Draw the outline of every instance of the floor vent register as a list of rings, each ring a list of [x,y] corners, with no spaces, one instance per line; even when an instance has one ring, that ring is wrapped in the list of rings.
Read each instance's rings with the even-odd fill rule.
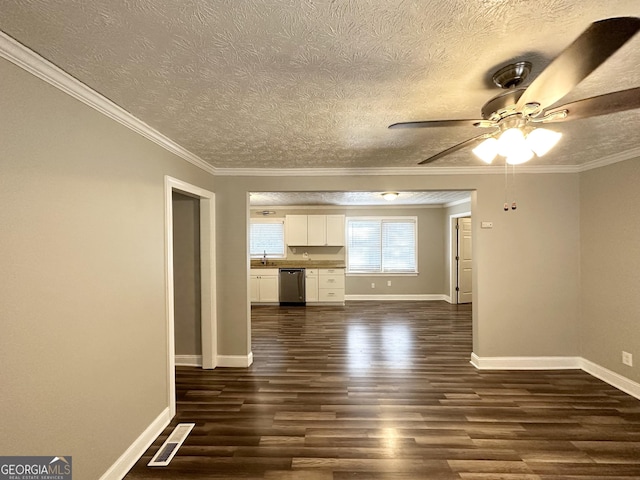
[[[169,464],[195,425],[195,423],[179,423],[163,444],[155,455],[147,465],[150,467],[161,467],[169,465]]]

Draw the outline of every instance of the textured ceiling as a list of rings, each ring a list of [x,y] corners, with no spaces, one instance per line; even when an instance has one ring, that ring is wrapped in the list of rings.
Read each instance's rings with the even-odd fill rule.
[[[0,29],[212,165],[219,168],[327,168],[412,167],[425,158],[479,133],[472,126],[413,130],[387,130],[389,124],[400,121],[478,117],[481,106],[499,91],[488,80],[495,69],[517,59],[533,62],[532,79],[594,20],[615,16],[640,16],[639,0],[223,0],[1,0]],[[558,147],[535,163],[545,165],[577,165],[638,147],[640,111],[632,111],[560,124],[555,128],[566,134]],[[640,85],[640,34],[635,37],[573,91],[561,103]],[[466,166],[479,164],[467,148],[438,161],[436,166]]]
[[[395,200],[387,201],[380,195],[384,192],[377,192],[252,192],[250,198],[250,206],[297,206],[318,205],[369,206],[434,205],[443,205],[448,203],[459,202],[470,199],[470,193],[465,191],[401,191]]]

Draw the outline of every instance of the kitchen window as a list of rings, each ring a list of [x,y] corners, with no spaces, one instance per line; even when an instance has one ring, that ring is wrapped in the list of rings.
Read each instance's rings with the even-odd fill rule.
[[[417,217],[348,217],[347,222],[347,273],[374,274],[417,274]]]
[[[262,257],[266,254],[267,257],[283,258],[285,254],[284,227],[284,219],[251,219],[250,226],[250,257]]]

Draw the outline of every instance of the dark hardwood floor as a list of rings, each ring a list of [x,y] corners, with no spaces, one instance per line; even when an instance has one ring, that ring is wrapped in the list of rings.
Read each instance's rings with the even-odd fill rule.
[[[217,369],[209,372],[194,368],[177,368],[178,413],[171,425],[130,472],[126,479],[260,479],[267,480],[496,479],[539,480],[572,479],[640,479],[640,401],[581,371],[477,371],[469,362],[471,350],[471,308],[440,302],[352,302],[343,307],[254,307],[252,311],[254,364],[248,369]],[[168,468],[148,468],[146,464],[178,422],[196,422],[196,426]]]

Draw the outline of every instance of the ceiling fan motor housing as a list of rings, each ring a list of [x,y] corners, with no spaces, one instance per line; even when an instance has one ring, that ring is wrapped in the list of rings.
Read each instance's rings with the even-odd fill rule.
[[[528,76],[533,65],[527,61],[522,61],[516,63],[507,65],[498,70],[492,77],[493,82],[499,87],[505,89],[511,89],[520,86]]]

